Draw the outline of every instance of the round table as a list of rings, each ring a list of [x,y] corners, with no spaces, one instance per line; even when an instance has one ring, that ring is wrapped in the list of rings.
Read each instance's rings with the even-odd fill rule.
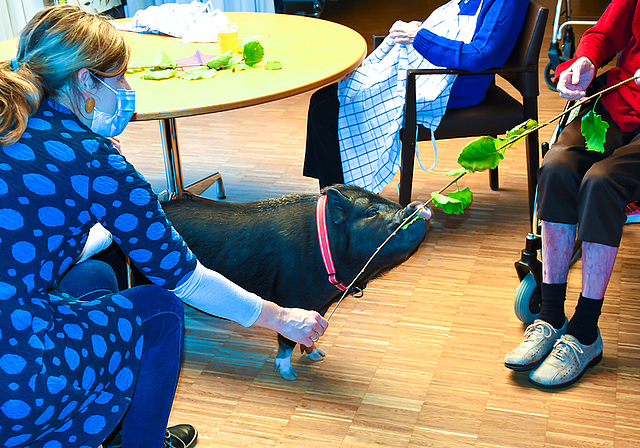
[[[282,69],[273,71],[264,69],[264,62],[250,70],[220,70],[214,78],[192,81],[176,78],[158,81],[140,79],[140,73],[127,75],[127,79],[136,92],[136,112],[132,121],[160,120],[168,188],[169,192],[180,198],[184,191],[175,119],[251,106],[291,96],[317,88],[335,81],[357,68],[365,57],[367,48],[364,38],[354,30],[339,24],[320,19],[294,15],[261,13],[230,13],[225,13],[230,20],[238,23],[238,37],[243,38],[258,37],[265,50],[264,61],[281,61]],[[151,64],[161,49],[173,60],[191,56],[198,50],[205,55],[216,55],[220,53],[218,43],[183,43],[177,38],[160,35],[123,32],[131,48],[131,63]],[[15,55],[17,38],[0,42],[0,59],[8,59]],[[218,179],[213,175],[185,188],[193,194],[198,194]]]

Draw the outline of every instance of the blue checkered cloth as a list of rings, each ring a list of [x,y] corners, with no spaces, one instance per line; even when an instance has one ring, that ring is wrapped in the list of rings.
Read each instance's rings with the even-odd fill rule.
[[[404,102],[406,90],[406,71],[410,68],[424,69],[437,67],[424,58],[410,45],[395,44],[388,36],[379,47],[364,61],[362,66],[338,85],[338,98],[340,103],[338,123],[338,131],[343,172],[345,183],[358,185],[373,192],[380,192],[391,180],[399,168],[401,142],[398,134],[404,120]],[[418,77],[416,82],[418,123],[434,131],[438,126],[445,112],[455,75],[432,75]],[[471,41],[475,28],[475,22],[470,28],[469,15],[460,20],[458,2],[454,0],[433,12],[422,26],[433,32],[452,40]]]

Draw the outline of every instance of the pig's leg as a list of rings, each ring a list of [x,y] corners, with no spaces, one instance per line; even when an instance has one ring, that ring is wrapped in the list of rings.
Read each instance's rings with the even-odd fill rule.
[[[275,370],[280,372],[281,377],[289,381],[295,381],[298,375],[293,368],[291,362],[291,356],[296,343],[278,335],[279,349],[275,361]]]
[[[301,350],[301,353],[306,353],[309,359],[315,362],[323,360],[325,353],[317,347],[315,343],[311,346],[313,347],[307,347],[302,345],[300,346]]]
[[[289,381],[295,381],[298,375],[293,368],[291,362],[291,355],[293,351],[293,347],[283,347],[281,346],[276,357],[275,362],[275,371],[279,371],[282,378]]]

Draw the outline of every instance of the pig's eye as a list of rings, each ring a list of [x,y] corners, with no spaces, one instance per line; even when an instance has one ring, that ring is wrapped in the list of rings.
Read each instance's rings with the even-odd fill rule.
[[[366,210],[365,215],[366,218],[372,218],[378,214],[378,210],[375,208],[370,208]]]

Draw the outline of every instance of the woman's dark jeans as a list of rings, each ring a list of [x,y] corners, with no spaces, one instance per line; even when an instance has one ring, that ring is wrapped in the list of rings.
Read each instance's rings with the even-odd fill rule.
[[[146,448],[161,448],[179,376],[184,336],[183,307],[181,301],[172,293],[162,288],[151,285],[143,285],[119,292],[133,302],[135,308],[143,323],[143,350],[137,382],[131,404],[122,421],[122,447]],[[106,294],[118,292],[118,283],[113,269],[105,262],[89,259],[74,266],[61,281],[59,288],[79,299],[94,300]]]

